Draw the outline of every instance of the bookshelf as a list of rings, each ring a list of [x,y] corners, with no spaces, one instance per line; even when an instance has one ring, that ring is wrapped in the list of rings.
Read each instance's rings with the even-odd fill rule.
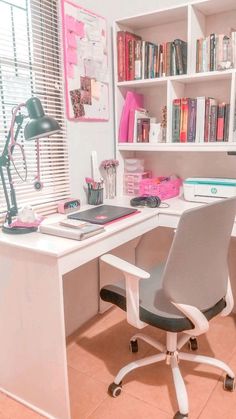
[[[236,132],[234,132],[236,108],[235,102],[236,98],[236,68],[220,71],[196,72],[196,43],[197,39],[206,37],[213,33],[219,34],[228,33],[230,28],[236,31],[236,0],[201,0],[190,3],[125,18],[115,21],[113,33],[114,51],[115,114],[116,140],[116,155],[120,163],[119,170],[120,180],[123,174],[124,168],[123,162],[125,158],[144,158],[154,152],[219,152],[226,153],[230,151],[236,151]],[[118,81],[117,44],[117,31],[128,31],[140,36],[144,40],[158,44],[171,42],[175,39],[181,39],[187,42],[187,74],[154,78],[143,78],[138,80]],[[224,102],[230,104],[229,123],[229,136],[228,141],[203,142],[172,142],[172,109],[173,99],[187,97],[195,98],[199,96],[212,97],[216,98],[219,103]],[[144,98],[144,106],[149,112],[151,116],[156,117],[159,122],[160,120],[162,106],[167,106],[167,129],[166,142],[151,143],[123,142],[118,141],[119,124],[127,90],[143,94]],[[118,192],[122,193],[122,182],[118,182]]]

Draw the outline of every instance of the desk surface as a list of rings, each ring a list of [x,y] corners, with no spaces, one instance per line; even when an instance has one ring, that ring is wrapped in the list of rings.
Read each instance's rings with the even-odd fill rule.
[[[185,210],[199,206],[204,204],[189,202],[185,201],[182,197],[168,199],[169,208],[141,208],[139,212],[129,217],[118,220],[106,226],[104,232],[100,234],[87,239],[83,241],[78,241],[44,234],[37,232],[24,235],[7,235],[0,231],[0,245],[6,245],[31,251],[58,258],[89,247],[95,244],[99,246],[104,239],[108,239],[112,241],[112,237],[118,233],[127,230],[127,240],[123,241],[129,241],[132,237],[129,236],[128,230],[132,227],[136,226],[138,230],[140,225],[153,219],[154,223],[152,229],[159,226],[172,227],[176,227],[178,223],[178,219]],[[129,206],[129,197],[122,197],[106,201],[107,204],[125,206]],[[66,215],[56,214],[47,218],[44,222],[55,222],[65,217]],[[236,236],[236,223],[231,235]],[[91,206],[83,206],[83,210]],[[141,228],[140,235],[144,232]],[[111,248],[116,247],[111,244]]]

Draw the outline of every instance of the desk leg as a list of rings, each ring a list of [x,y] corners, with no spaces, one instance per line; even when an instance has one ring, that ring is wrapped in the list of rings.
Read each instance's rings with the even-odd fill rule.
[[[64,318],[62,278],[58,269],[57,259],[27,251],[2,246],[0,250],[0,267],[1,271],[0,286],[0,331],[1,336],[0,355],[0,390],[27,405],[47,417],[59,419],[70,419],[70,414],[67,367]]]

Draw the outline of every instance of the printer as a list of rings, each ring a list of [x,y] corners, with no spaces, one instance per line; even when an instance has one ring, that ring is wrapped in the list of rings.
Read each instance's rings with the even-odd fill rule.
[[[228,178],[188,178],[184,180],[183,185],[184,198],[188,201],[202,202],[205,203],[209,202],[213,202],[218,199],[227,198],[234,196],[236,196],[236,179]]]

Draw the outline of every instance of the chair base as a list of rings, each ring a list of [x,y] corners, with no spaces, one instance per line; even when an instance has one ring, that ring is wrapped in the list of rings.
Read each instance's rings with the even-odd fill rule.
[[[189,336],[184,335],[177,342],[177,333],[167,332],[166,346],[150,337],[140,333],[134,335],[130,341],[130,347],[133,353],[138,351],[138,345],[137,340],[139,339],[144,341],[160,351],[160,353],[134,361],[130,363],[121,369],[115,378],[114,382],[110,385],[108,391],[111,396],[116,397],[121,393],[122,381],[125,376],[134,369],[153,364],[164,360],[171,368],[179,410],[174,417],[174,419],[181,419],[188,418],[189,409],[188,402],[188,398],[185,384],[179,368],[179,361],[182,360],[210,365],[218,368],[226,373],[226,377],[224,381],[224,389],[232,392],[235,388],[235,374],[225,363],[217,359],[200,355],[186,353],[180,351],[181,347],[189,340]]]

